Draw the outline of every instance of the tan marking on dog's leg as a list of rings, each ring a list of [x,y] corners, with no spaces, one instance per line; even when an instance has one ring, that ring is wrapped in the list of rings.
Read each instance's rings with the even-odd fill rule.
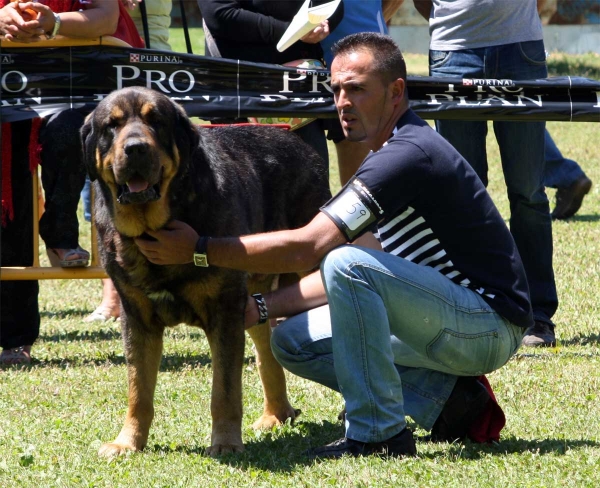
[[[273,355],[270,344],[271,329],[269,322],[247,329],[256,347],[258,369],[263,387],[264,401],[264,410],[260,418],[251,426],[255,429],[270,429],[274,426],[283,424],[287,419],[293,420],[300,414],[300,410],[294,410],[287,397],[285,372]]]
[[[107,443],[101,446],[99,453],[102,456],[111,458],[123,454],[127,451],[139,451],[145,447],[148,437],[150,427],[154,414],[153,400],[162,353],[162,347],[163,343],[162,336],[145,335],[139,343],[133,344],[128,352],[128,381],[129,385],[128,408],[124,424],[117,438],[111,443]]]
[[[240,323],[239,332],[240,337],[231,337],[231,330],[224,332],[230,335],[226,338],[218,336],[224,331],[218,329],[207,335],[211,350],[213,373],[211,404],[212,425],[211,444],[206,451],[209,456],[214,457],[224,454],[242,452],[244,448],[241,431],[242,419],[242,372],[244,353],[244,340],[243,329]],[[227,347],[221,347],[225,342]]]

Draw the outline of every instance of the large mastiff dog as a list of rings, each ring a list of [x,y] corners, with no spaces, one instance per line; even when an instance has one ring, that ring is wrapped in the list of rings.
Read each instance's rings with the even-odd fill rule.
[[[98,231],[103,265],[115,284],[122,302],[121,322],[129,382],[128,409],[122,430],[114,441],[101,446],[100,454],[108,456],[144,449],[154,413],[153,399],[162,353],[164,328],[182,323],[201,327],[207,335],[212,355],[213,379],[211,404],[212,434],[208,455],[242,451],[242,370],[245,340],[243,318],[248,293],[264,292],[270,289],[273,278],[213,267],[204,268],[188,265],[162,266],[151,264],[138,250],[133,239],[149,230],[160,229],[172,219],[183,220],[205,236],[233,236],[298,227],[307,223],[330,196],[326,169],[323,161],[295,135],[279,128],[247,127],[200,128],[192,125],[182,108],[160,93],[145,88],[126,88],[112,93],[104,99],[87,119],[82,131],[86,165],[96,193],[95,220]],[[256,347],[265,400],[264,411],[254,428],[269,428],[297,415],[287,399],[284,372],[270,353],[270,328],[267,324],[249,329]]]

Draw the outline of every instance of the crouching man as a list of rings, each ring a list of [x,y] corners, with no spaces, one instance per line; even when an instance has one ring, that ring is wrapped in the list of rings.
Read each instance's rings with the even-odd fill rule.
[[[342,127],[348,140],[365,144],[371,151],[347,185],[304,228],[228,239],[199,236],[185,224],[173,221],[168,229],[150,233],[157,241],[137,239],[138,246],[153,264],[176,264],[191,262],[195,253],[206,255],[209,266],[219,266],[259,273],[285,273],[311,270],[320,264],[320,270],[297,283],[262,297],[249,297],[246,315],[247,327],[268,317],[291,317],[273,330],[272,345],[276,357],[290,371],[341,392],[346,403],[345,438],[312,450],[310,455],[323,458],[380,454],[411,457],[417,453],[412,432],[406,426],[405,415],[409,415],[423,428],[432,430],[432,440],[452,440],[465,437],[472,422],[479,416],[491,398],[477,377],[502,367],[518,349],[525,330],[533,322],[525,271],[511,234],[477,175],[459,153],[410,109],[406,89],[406,68],[402,54],[390,37],[369,32],[346,36],[335,45],[331,84]]]

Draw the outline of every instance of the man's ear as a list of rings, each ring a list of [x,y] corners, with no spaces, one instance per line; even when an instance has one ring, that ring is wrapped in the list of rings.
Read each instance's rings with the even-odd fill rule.
[[[392,100],[397,103],[401,103],[406,97],[406,82],[403,78],[399,78],[395,80],[390,84],[390,89]]]

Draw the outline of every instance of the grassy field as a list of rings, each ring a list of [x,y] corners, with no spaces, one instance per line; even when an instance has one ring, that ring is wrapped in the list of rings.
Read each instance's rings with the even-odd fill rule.
[[[259,434],[249,427],[262,410],[262,393],[251,343],[247,343],[244,373],[244,415],[243,432],[246,450],[243,454],[213,459],[206,456],[204,449],[210,442],[210,400],[211,366],[208,344],[201,331],[184,326],[168,331],[155,400],[156,413],[147,450],[108,462],[96,455],[101,443],[116,437],[127,409],[126,371],[118,323],[86,324],[81,321],[100,302],[100,280],[57,280],[40,282],[41,335],[33,350],[35,361],[30,368],[0,370],[0,487],[251,487],[400,486],[431,487],[596,487],[600,482],[600,193],[596,184],[575,218],[554,224],[555,268],[560,304],[556,317],[558,346],[551,349],[523,349],[504,368],[488,376],[508,420],[500,442],[494,445],[418,443],[418,457],[409,460],[353,459],[314,463],[301,454],[309,447],[334,440],[343,434],[336,416],[344,403],[338,394],[288,374],[289,394],[295,407],[304,411],[297,423]],[[550,131],[566,156],[579,161],[592,180],[600,184],[600,171],[598,151],[599,125],[587,123],[549,123]],[[497,148],[490,136],[490,192],[505,218],[509,215]],[[559,56],[571,75],[582,74],[570,70],[576,65],[582,70],[598,69],[597,58]],[[410,73],[421,74],[427,63],[424,56],[407,55]],[[83,226],[81,244],[89,249],[89,226]],[[335,159],[331,167],[332,187],[337,188],[337,169]],[[43,247],[40,251],[41,260],[47,264]]]

